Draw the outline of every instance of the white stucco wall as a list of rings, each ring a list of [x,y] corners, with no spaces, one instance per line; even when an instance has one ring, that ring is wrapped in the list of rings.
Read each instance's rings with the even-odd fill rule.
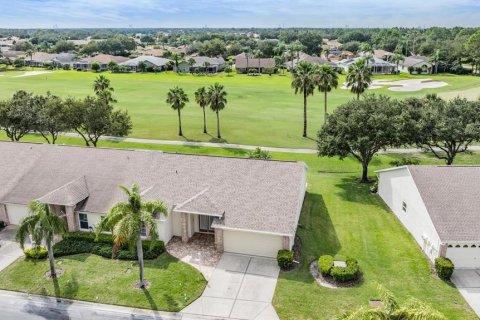
[[[29,215],[28,208],[29,207],[25,205],[11,204],[6,204],[6,209],[10,224],[17,225],[19,225],[23,218],[24,218]]]
[[[414,181],[409,172],[407,167],[402,167],[391,170],[378,172],[379,180],[379,184],[378,193],[400,221],[413,236],[422,249],[432,262],[439,254],[440,240]],[[404,201],[407,205],[406,213],[402,209],[402,205]]]
[[[256,233],[251,232],[228,230],[224,230],[223,238],[224,242],[224,251],[228,252],[269,257],[276,257],[278,252],[283,246],[283,240],[282,236]]]

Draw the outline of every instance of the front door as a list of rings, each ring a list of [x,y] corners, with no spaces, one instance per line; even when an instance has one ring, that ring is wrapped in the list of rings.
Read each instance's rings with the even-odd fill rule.
[[[214,232],[214,230],[211,226],[215,217],[211,216],[201,215],[199,215],[199,230],[202,232]]]

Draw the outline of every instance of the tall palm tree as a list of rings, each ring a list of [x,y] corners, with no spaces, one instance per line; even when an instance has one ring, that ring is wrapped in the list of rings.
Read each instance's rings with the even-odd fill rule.
[[[398,74],[399,70],[399,63],[404,60],[405,60],[405,58],[402,54],[397,52],[392,56],[391,61],[396,64],[396,71]]]
[[[360,59],[353,64],[349,66],[347,75],[346,79],[347,85],[352,93],[357,94],[357,99],[359,99],[361,94],[365,92],[368,88],[372,81],[372,72],[370,68],[366,63],[365,59]]]
[[[263,54],[263,52],[261,50],[257,49],[255,50],[254,51],[254,57],[258,59],[258,68],[257,73],[260,74],[261,72],[260,73],[261,67],[261,58]]]
[[[140,188],[137,184],[133,184],[130,190],[123,186],[119,186],[125,193],[128,201],[115,203],[104,219],[102,219],[96,230],[97,238],[102,231],[112,231],[114,239],[114,248],[117,249],[126,244],[131,248],[136,247],[140,273],[139,284],[141,288],[145,288],[143,252],[141,234],[142,227],[146,229],[150,240],[158,240],[157,224],[155,220],[155,214],[162,214],[167,217],[168,213],[167,208],[163,202],[158,200],[150,201],[144,201],[141,196],[140,192]]]
[[[25,55],[30,58],[30,62],[31,61],[33,60],[33,57],[34,51],[30,49],[26,51]]]
[[[338,75],[333,67],[326,64],[323,64],[318,70],[315,76],[315,81],[318,87],[319,91],[324,93],[324,122],[326,122],[327,114],[327,94],[333,89],[338,87]]]
[[[166,101],[170,105],[172,109],[177,110],[178,114],[179,126],[179,136],[183,136],[182,130],[181,117],[181,111],[189,100],[188,96],[187,95],[183,89],[177,86],[169,90]]]
[[[182,57],[180,53],[174,52],[173,54],[172,52],[171,58],[174,62],[174,65],[176,69],[176,73],[179,73],[178,67],[179,65],[179,63]]]
[[[432,55],[430,57],[430,61],[434,63],[435,71],[434,73],[437,74],[438,72],[438,64],[440,60],[440,55],[441,57],[440,50],[438,49],[436,49]]]
[[[368,43],[367,44],[366,42],[361,44],[359,50],[363,53],[366,58],[366,64],[368,65],[370,61],[374,54],[374,50],[372,46]]]
[[[203,115],[204,133],[207,133],[206,122],[206,116],[205,109],[208,104],[208,96],[207,89],[204,87],[199,87],[195,92],[195,100],[197,104],[201,107],[203,111]]]
[[[209,86],[207,96],[208,94],[208,103],[212,111],[216,112],[217,120],[217,139],[221,139],[220,127],[219,112],[225,108],[227,103],[227,93],[224,89],[224,86],[218,83]]]
[[[400,320],[446,320],[445,316],[430,306],[416,299],[412,298],[408,300],[401,306],[398,303],[392,293],[381,286],[378,286],[378,291],[384,306],[372,309],[361,307],[357,310],[352,312],[348,312],[339,317],[338,320]]]
[[[67,225],[65,219],[50,211],[48,205],[35,201],[31,201],[29,204],[29,209],[30,215],[24,218],[21,222],[17,230],[15,238],[19,242],[22,249],[24,248],[25,238],[30,235],[37,249],[39,248],[42,242],[45,242],[48,254],[51,278],[53,279],[57,277],[53,252],[54,237],[57,235],[62,235],[66,233],[67,229]]]
[[[113,98],[113,96],[114,88],[112,87],[109,79],[102,75],[101,75],[95,79],[93,84],[93,88],[95,93],[97,96],[105,101],[105,103],[113,103],[117,102],[117,100]]]
[[[303,137],[307,137],[307,100],[308,96],[313,95],[316,83],[315,78],[316,69],[315,65],[305,61],[301,61],[292,72],[293,74],[293,79],[291,85],[294,90],[295,90],[295,94],[302,92],[303,94],[304,116],[304,120]]]

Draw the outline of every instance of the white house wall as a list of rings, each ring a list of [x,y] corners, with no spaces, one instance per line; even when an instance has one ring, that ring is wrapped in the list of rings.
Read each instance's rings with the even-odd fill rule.
[[[276,257],[279,249],[280,251],[283,246],[283,237],[278,235],[273,235],[231,230],[223,230],[224,251],[228,252],[269,257]]]
[[[12,204],[6,204],[6,209],[10,224],[17,225],[19,225],[23,218],[27,217],[29,215],[28,206],[24,205]]]
[[[418,190],[407,168],[405,167],[392,170],[379,172],[379,182],[378,193],[380,196],[401,222],[412,235],[428,257],[432,261],[439,256],[440,240]],[[405,213],[402,209],[403,202],[407,203],[407,209]]]

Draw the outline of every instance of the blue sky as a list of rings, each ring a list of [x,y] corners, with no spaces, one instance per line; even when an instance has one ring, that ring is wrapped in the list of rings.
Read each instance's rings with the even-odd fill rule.
[[[145,0],[0,0],[0,27],[9,28],[24,28],[37,27],[50,28],[55,25],[60,28],[73,27],[224,27],[345,27],[382,27],[401,26],[410,27],[447,26],[480,26],[480,0],[333,0],[327,1],[315,0]]]

